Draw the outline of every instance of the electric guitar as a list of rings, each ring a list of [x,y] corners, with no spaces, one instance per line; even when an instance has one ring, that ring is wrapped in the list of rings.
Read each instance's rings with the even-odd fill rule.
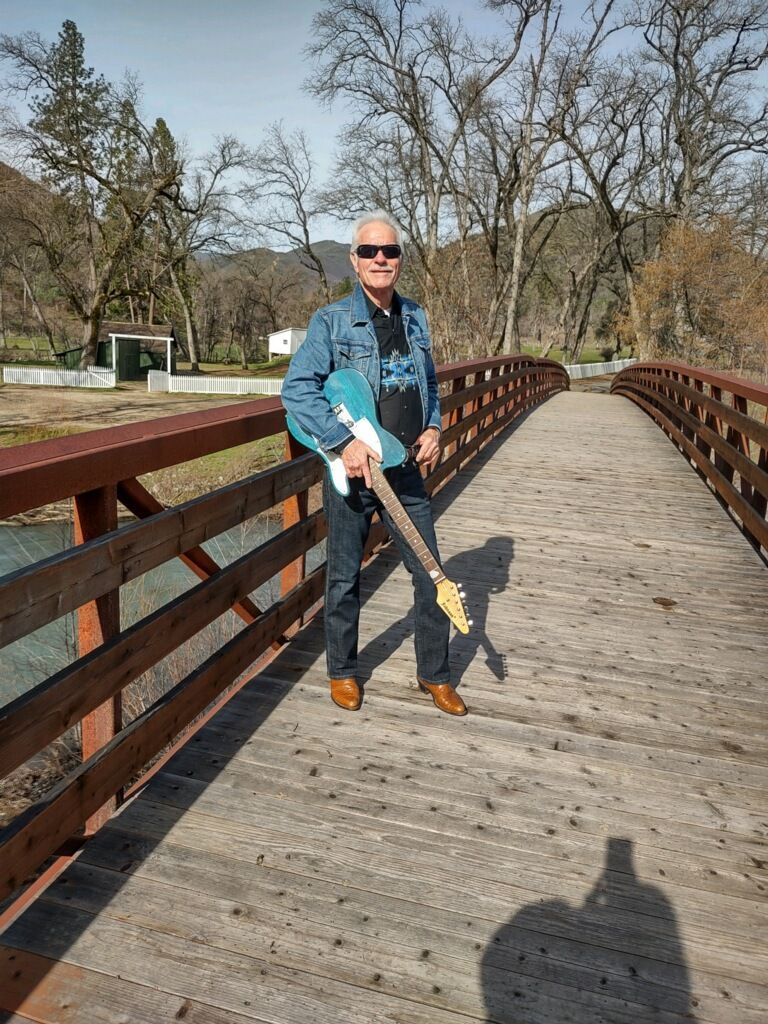
[[[339,421],[381,457],[381,463],[369,458],[373,489],[391,516],[398,529],[435,584],[437,603],[461,633],[467,634],[472,623],[468,621],[462,599],[465,595],[455,583],[448,579],[429,549],[384,476],[383,470],[401,465],[406,461],[407,453],[399,440],[381,427],[377,420],[374,396],[366,377],[357,370],[346,368],[331,372],[324,385],[324,394]],[[333,485],[341,495],[347,496],[351,490],[341,455],[320,449],[316,438],[306,433],[289,412],[286,417],[287,426],[293,436],[306,447],[318,453],[325,462]]]

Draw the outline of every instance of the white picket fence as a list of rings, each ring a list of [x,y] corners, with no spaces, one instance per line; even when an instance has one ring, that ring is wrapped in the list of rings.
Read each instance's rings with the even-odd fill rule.
[[[46,368],[1,364],[0,368],[5,383],[57,386],[62,387],[81,387],[112,388],[116,387],[116,373],[112,368],[92,367],[82,370],[73,370],[61,368]]]
[[[601,375],[611,374],[615,373],[636,362],[636,359],[625,359],[609,362],[565,365],[565,369],[568,373],[571,379],[583,379]]]
[[[232,395],[280,395],[282,387],[283,379],[274,379],[251,377],[228,377],[208,375],[180,374],[169,374],[162,371],[150,370],[148,374],[148,388],[150,392],[161,392]],[[565,368],[572,379],[582,379],[600,375],[615,373],[637,361],[632,358],[610,362],[566,365]]]
[[[282,387],[282,379],[274,379],[251,377],[227,377],[203,375],[170,374],[160,371],[150,370],[148,374],[148,388],[150,392],[160,392],[235,395],[280,395]]]

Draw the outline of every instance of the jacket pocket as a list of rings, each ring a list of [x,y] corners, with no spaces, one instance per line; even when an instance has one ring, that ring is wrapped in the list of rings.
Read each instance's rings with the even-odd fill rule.
[[[337,358],[337,363],[339,367],[347,365],[358,366],[358,364],[370,357],[372,351],[371,347],[363,342],[354,340],[340,339],[334,342]]]

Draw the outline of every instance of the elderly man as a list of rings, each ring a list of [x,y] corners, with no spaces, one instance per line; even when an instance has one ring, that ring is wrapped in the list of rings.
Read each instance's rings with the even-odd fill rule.
[[[450,684],[448,653],[449,622],[435,602],[435,586],[371,489],[369,459],[378,455],[337,420],[322,390],[329,373],[343,367],[354,367],[366,376],[375,395],[381,425],[403,443],[409,455],[404,465],[386,471],[387,479],[436,559],[438,553],[429,499],[424,489],[420,466],[432,466],[439,460],[441,424],[437,384],[424,311],[418,304],[397,294],[395,287],[403,265],[399,227],[385,211],[376,211],[359,219],[355,226],[350,259],[359,281],[350,296],[317,311],[310,322],[306,339],[292,359],[282,390],[283,405],[324,450],[339,453],[350,481],[350,494],[343,498],[325,477],[323,496],[328,525],[325,618],[326,654],[332,701],[346,710],[358,710],[362,697],[357,678],[360,566],[374,511],[380,511],[412,577],[415,599],[415,643],[418,684],[440,710],[453,715],[465,715],[468,709]]]

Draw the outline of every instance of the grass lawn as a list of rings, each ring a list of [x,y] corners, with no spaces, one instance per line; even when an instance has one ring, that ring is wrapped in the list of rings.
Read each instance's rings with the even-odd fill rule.
[[[279,357],[272,360],[256,363],[249,363],[248,370],[245,370],[238,364],[208,363],[204,362],[199,364],[201,372],[218,376],[241,377],[263,376],[274,378],[280,378],[285,375],[290,361],[288,357]],[[179,370],[189,371],[192,365],[187,361],[177,360],[177,366]]]
[[[176,505],[276,464],[284,458],[285,439],[283,434],[278,434],[233,448],[215,452],[184,463],[151,473],[141,478],[146,487],[165,505]]]
[[[0,448],[7,447],[72,435],[93,428],[79,427],[68,425],[64,426],[24,425],[0,427]]]
[[[603,362],[605,361],[602,355],[597,349],[591,348],[585,348],[582,353],[578,363],[582,364]],[[561,349],[553,348],[547,357],[559,362],[567,362]],[[533,355],[539,355],[536,346],[528,345],[522,345],[523,352]],[[624,349],[618,357],[614,356],[614,359],[619,358],[621,359],[630,357],[629,349]]]
[[[9,348],[26,349],[34,351],[33,340],[39,349],[47,350],[48,344],[45,336],[34,336],[34,339],[28,336],[12,336],[8,335],[4,342],[4,346]]]

